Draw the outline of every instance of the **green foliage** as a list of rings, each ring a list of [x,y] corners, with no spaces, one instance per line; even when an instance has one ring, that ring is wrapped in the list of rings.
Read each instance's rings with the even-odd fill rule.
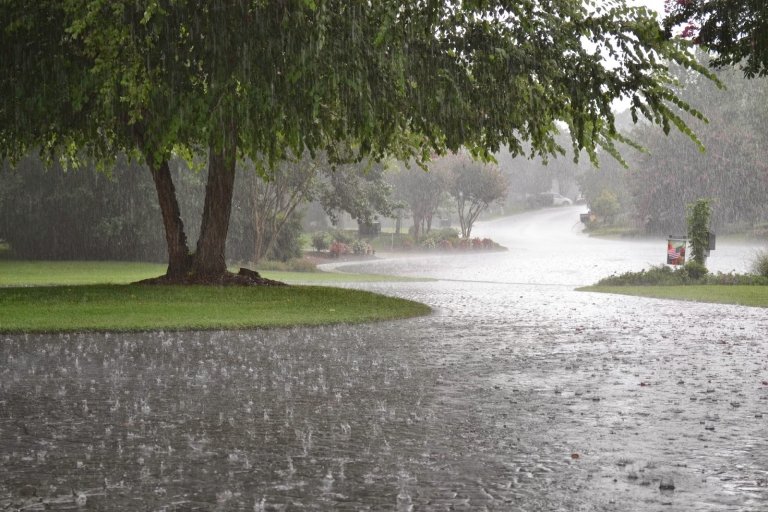
[[[301,239],[302,229],[300,216],[294,215],[283,225],[281,230],[277,233],[274,243],[266,255],[267,259],[283,261],[288,261],[295,258],[300,258],[302,255]]]
[[[616,193],[611,190],[604,189],[593,202],[590,203],[591,211],[603,219],[609,224],[613,224],[614,220],[621,210],[621,206]]]
[[[683,269],[692,280],[696,281],[702,278],[708,274],[708,269],[704,265],[694,260],[693,261],[689,261],[684,264]]]
[[[768,250],[761,250],[757,251],[753,258],[752,263],[752,272],[759,276],[763,277],[768,278]]]
[[[768,20],[765,3],[761,0],[734,2],[715,0],[695,0],[677,1],[667,0],[668,15],[664,22],[667,33],[671,34],[673,29],[680,31],[683,37],[692,39],[712,52],[714,56],[713,65],[718,66],[738,65],[749,78],[768,75]]]
[[[317,251],[323,251],[328,249],[330,245],[331,239],[331,235],[327,232],[317,232],[312,235],[312,247]]]
[[[731,273],[720,273],[714,274],[708,273],[706,267],[695,262],[690,262],[683,266],[673,269],[666,265],[653,266],[638,272],[628,272],[607,277],[598,281],[597,286],[645,286],[694,285],[768,285],[768,277]]]
[[[469,239],[473,226],[479,215],[495,202],[504,200],[507,195],[507,182],[497,165],[475,161],[465,154],[459,154],[445,157],[446,161],[445,165],[450,170],[448,191],[456,203],[461,229],[462,238]]]
[[[687,230],[689,242],[691,249],[692,260],[702,266],[705,265],[708,251],[709,239],[709,222],[711,214],[711,201],[706,199],[699,199],[694,203],[688,205]]]
[[[0,232],[10,245],[15,257],[34,259],[96,259],[162,261],[166,258],[165,242],[162,236],[162,225],[150,175],[143,167],[121,158],[109,176],[96,172],[91,164],[77,170],[65,171],[56,164],[48,170],[38,157],[28,156],[18,163],[15,171],[5,166],[0,171]]]
[[[598,281],[597,286],[619,286],[642,285],[672,285],[687,284],[689,281],[689,277],[686,271],[682,268],[673,269],[665,265],[659,265],[657,266],[652,266],[648,269],[644,269],[638,272],[627,272],[617,275],[613,275],[602,279]]]
[[[599,147],[616,155],[614,141],[622,141],[611,109],[616,99],[630,98],[632,114],[668,131],[671,124],[691,136],[680,115],[702,116],[679,97],[667,63],[674,62],[707,74],[679,41],[665,41],[655,18],[646,11],[621,4],[597,11],[572,0],[552,0],[543,5],[533,2],[374,2],[371,6],[343,0],[317,0],[310,2],[222,2],[218,0],[180,0],[160,5],[128,0],[43,0],[36,2],[10,0],[0,3],[0,19],[11,20],[0,34],[0,157],[21,157],[31,147],[41,147],[49,154],[77,155],[75,149],[110,163],[120,151],[140,155],[157,172],[177,149],[210,157],[206,203],[193,266],[200,273],[223,271],[224,247],[231,204],[231,170],[236,155],[247,156],[267,167],[291,153],[333,151],[338,141],[352,141],[359,149],[359,156],[379,160],[391,155],[425,161],[429,156],[468,147],[472,155],[485,160],[505,144],[512,155],[550,155],[565,151],[555,138],[559,123],[567,124],[575,157],[583,151],[594,161]],[[175,224],[173,192],[159,186],[172,266],[185,271],[189,254],[182,226]],[[595,58],[594,48],[605,49],[612,59]]]
[[[449,171],[439,161],[431,161],[427,172],[423,169],[414,165],[407,166],[403,165],[391,174],[390,179],[393,184],[394,197],[410,210],[413,221],[413,225],[409,230],[417,240],[428,228],[428,220],[434,218],[445,196],[450,179]]]
[[[650,232],[664,234],[685,232],[686,205],[704,197],[712,198],[717,207],[712,213],[711,223],[718,231],[746,226],[764,219],[768,213],[765,176],[768,171],[768,163],[761,148],[768,144],[768,133],[764,128],[768,120],[768,96],[767,79],[745,80],[736,70],[724,69],[716,73],[728,89],[722,90],[683,69],[675,71],[681,88],[681,96],[691,103],[705,109],[710,122],[695,128],[707,150],[702,154],[678,133],[665,138],[657,131],[646,128],[637,128],[632,135],[647,148],[647,152],[630,159],[630,172],[624,173],[631,198],[630,210],[636,213],[636,220]],[[702,64],[707,62],[703,54],[699,53]]]
[[[345,230],[337,229],[331,233],[332,240],[341,243],[346,244],[350,244],[356,239],[354,233]]]
[[[312,262],[303,258],[294,258],[286,261],[276,260],[262,260],[258,263],[257,268],[260,271],[285,272],[317,272],[317,266]]]

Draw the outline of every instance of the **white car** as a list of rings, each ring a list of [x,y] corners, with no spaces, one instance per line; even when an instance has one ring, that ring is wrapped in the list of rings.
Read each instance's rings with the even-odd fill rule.
[[[539,199],[542,205],[547,206],[561,206],[572,205],[574,202],[570,199],[557,193],[548,192],[539,194]]]

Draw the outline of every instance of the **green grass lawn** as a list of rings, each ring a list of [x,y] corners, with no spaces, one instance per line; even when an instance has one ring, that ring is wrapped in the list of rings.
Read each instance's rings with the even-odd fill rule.
[[[17,286],[66,285],[97,284],[127,284],[166,273],[166,265],[149,263],[101,261],[40,261],[0,260],[0,287]],[[350,274],[331,272],[305,272],[259,271],[264,277],[289,283],[314,284],[329,284],[347,282],[403,281],[410,279],[371,274]]]
[[[620,294],[656,298],[741,305],[760,307],[768,307],[768,286],[744,285],[670,285],[666,286],[592,286],[579,288],[579,291],[585,291]]]
[[[429,314],[431,309],[423,304],[358,290],[315,286],[269,287],[158,286],[133,285],[127,284],[146,278],[162,275],[165,265],[113,262],[32,262],[0,260],[0,332],[44,332],[221,329],[234,329],[321,325],[340,323],[356,323],[404,318]],[[263,272],[265,277],[286,282],[307,282],[328,283],[383,280],[386,276],[364,276],[331,273]]]

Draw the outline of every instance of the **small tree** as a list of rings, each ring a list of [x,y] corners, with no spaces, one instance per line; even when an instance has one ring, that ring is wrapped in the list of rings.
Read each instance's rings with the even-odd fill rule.
[[[429,171],[425,170],[416,165],[402,165],[400,169],[391,175],[396,199],[407,205],[410,210],[413,220],[413,236],[418,241],[420,237],[430,231],[433,217],[437,211],[444,196],[449,182],[449,174],[444,164],[444,159],[438,159],[429,163]]]
[[[312,245],[314,249],[318,252],[326,250],[330,247],[330,235],[326,232],[317,232],[312,237]]]
[[[710,199],[699,199],[694,203],[688,205],[688,214],[687,218],[688,232],[688,236],[692,251],[692,260],[702,265],[705,265],[709,243],[709,221],[711,213]]]
[[[621,210],[620,204],[616,194],[612,191],[607,189],[603,189],[599,196],[591,203],[591,210],[598,216],[604,219],[607,224],[613,224],[615,218]]]
[[[481,213],[489,207],[492,203],[505,199],[507,195],[508,188],[506,179],[497,166],[475,161],[466,156],[461,155],[455,162],[451,169],[452,174],[449,192],[456,201],[461,230],[462,238],[469,239],[473,225]]]

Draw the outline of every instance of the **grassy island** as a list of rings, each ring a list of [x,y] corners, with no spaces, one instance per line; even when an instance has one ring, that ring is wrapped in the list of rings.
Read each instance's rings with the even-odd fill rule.
[[[429,314],[431,310],[424,304],[363,291],[336,287],[295,285],[287,287],[149,286],[128,283],[162,273],[163,268],[159,265],[109,262],[30,262],[0,261],[0,332],[9,333],[107,331],[238,329],[321,325],[343,323],[357,323],[405,318]],[[331,283],[366,280],[366,276],[350,276],[328,273],[265,273],[265,277],[291,282]],[[369,276],[367,280],[375,281],[386,279],[381,276]]]

